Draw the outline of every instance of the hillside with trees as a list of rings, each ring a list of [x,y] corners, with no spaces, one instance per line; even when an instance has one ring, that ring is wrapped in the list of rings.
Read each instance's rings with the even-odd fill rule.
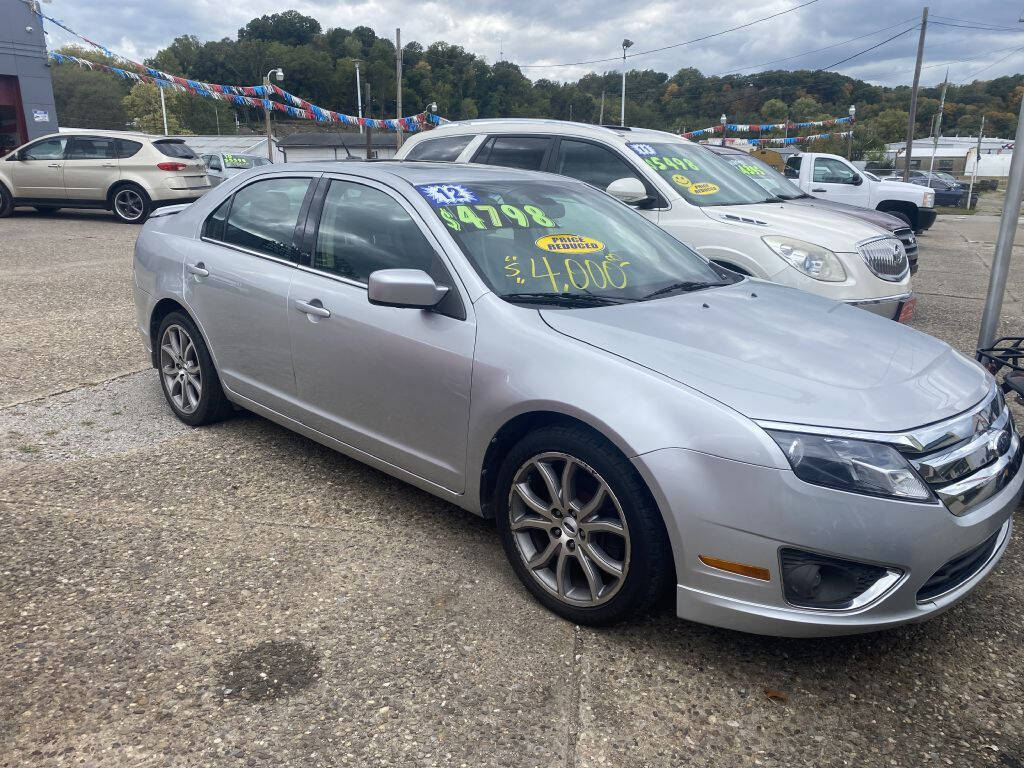
[[[684,66],[672,74],[647,69],[627,72],[626,123],[678,132],[708,127],[724,112],[731,122],[746,123],[814,120],[845,115],[850,104],[858,106],[853,155],[858,156],[905,137],[910,86],[882,87],[832,72],[804,70],[707,77],[694,67]],[[367,117],[395,117],[395,45],[366,26],[323,29],[316,19],[291,10],[254,19],[238,30],[237,38],[203,42],[194,36],[180,36],[146,64],[185,77],[220,84],[257,85],[269,68],[284,67],[286,89],[325,108],[356,115],[355,60],[360,60],[361,77],[372,84],[372,103],[363,107]],[[491,63],[459,46],[438,41],[426,46],[414,41],[403,45],[403,105],[406,115],[421,111],[435,101],[440,114],[452,120],[479,117],[543,117],[598,122],[603,92],[605,122],[615,122],[619,112],[620,72],[591,73],[574,82],[530,81],[515,64],[505,61]],[[154,111],[159,109],[154,85],[130,85],[107,74],[64,65],[53,67],[54,90],[61,124],[71,127],[118,128],[130,125],[154,131]],[[987,135],[1013,137],[1024,84],[1022,73],[948,88],[942,128],[944,135],[975,134],[984,114]],[[196,133],[234,132],[235,119],[259,133],[261,113],[184,95],[174,95],[168,104],[169,116],[181,131]],[[927,136],[939,105],[939,86],[921,90],[917,115],[917,136]],[[101,61],[95,52],[69,48],[67,52]],[[837,139],[815,145],[823,151],[840,149]]]

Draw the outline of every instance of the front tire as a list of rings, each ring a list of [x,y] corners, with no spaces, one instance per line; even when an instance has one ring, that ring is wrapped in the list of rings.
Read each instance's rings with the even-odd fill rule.
[[[11,194],[3,184],[0,184],[0,218],[6,217],[10,215],[13,209],[13,200]]]
[[[134,184],[122,184],[113,190],[111,197],[111,208],[115,216],[124,223],[141,224],[147,220],[153,209],[152,202],[145,190]]]
[[[192,320],[181,312],[171,312],[161,322],[156,338],[158,367],[162,391],[172,411],[183,422],[191,426],[198,426],[219,421],[231,413],[231,405],[225,396],[206,344]]]
[[[523,438],[508,454],[499,473],[496,491],[497,525],[506,554],[521,581],[540,602],[555,613],[575,623],[598,626],[615,623],[650,610],[669,587],[673,574],[671,550],[661,515],[642,479],[627,459],[603,438],[573,424],[547,426]]]

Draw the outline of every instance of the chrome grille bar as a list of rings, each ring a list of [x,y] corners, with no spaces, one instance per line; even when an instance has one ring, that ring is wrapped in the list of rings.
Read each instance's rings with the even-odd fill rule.
[[[859,242],[858,250],[873,274],[886,281],[896,282],[903,279],[909,271],[909,263],[902,241],[890,235]]]

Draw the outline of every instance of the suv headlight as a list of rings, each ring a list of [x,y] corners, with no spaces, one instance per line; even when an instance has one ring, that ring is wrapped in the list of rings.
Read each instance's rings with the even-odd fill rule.
[[[921,501],[932,499],[931,491],[905,458],[893,448],[885,444],[836,437],[768,430],[769,434],[782,449],[797,477],[809,483],[857,493]]]
[[[845,280],[847,276],[844,267],[834,252],[823,247],[793,238],[773,236],[766,236],[761,238],[769,248],[800,272],[814,279],[831,282],[839,282]]]
[[[923,207],[928,208],[934,207],[935,197],[935,191],[929,187],[925,192],[923,203]]]

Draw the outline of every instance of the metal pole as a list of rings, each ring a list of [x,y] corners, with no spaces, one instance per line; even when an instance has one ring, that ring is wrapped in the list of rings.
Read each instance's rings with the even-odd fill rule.
[[[402,118],[402,52],[400,32],[400,28],[396,28],[396,85],[397,91],[396,106],[397,118]],[[402,145],[402,133],[400,125],[396,125],[396,144],[399,149]]]
[[[362,110],[362,100],[360,80],[360,72],[359,70],[360,60],[356,59],[354,61],[355,65],[357,100],[358,117],[362,118],[363,115]],[[363,126],[360,124],[360,133],[363,133]]]
[[[976,155],[967,201],[967,209],[969,210],[971,206],[971,202],[973,198],[973,189],[977,176],[980,159],[980,153],[984,128],[985,115],[982,115],[976,151]]]
[[[918,95],[928,15],[928,7],[923,8],[913,84],[909,114],[905,158],[905,167],[903,177],[903,182],[908,182],[912,152],[913,137],[915,126]]]
[[[990,347],[995,338],[998,328],[1006,281],[1010,265],[1011,254],[1020,214],[1021,203],[1024,196],[1024,99],[1022,99],[1008,179],[1006,194],[995,247],[989,285],[979,335],[978,348]]]
[[[623,45],[623,60],[622,71],[621,94],[620,117],[620,126],[625,126],[625,104],[626,82],[626,47]]]
[[[273,146],[271,128],[271,114],[272,108],[265,108],[265,115],[268,159],[270,163],[273,163]],[[266,89],[264,95],[265,99],[269,102],[270,85],[269,74],[264,77],[263,85]]]
[[[372,140],[371,135],[372,131],[371,127],[367,124],[365,133],[366,137],[366,159],[368,160],[372,159]],[[366,100],[368,113],[372,116],[371,85],[369,81],[366,84]]]
[[[165,100],[163,89],[164,88],[158,87],[163,121],[163,132],[165,136],[169,135]]]
[[[941,127],[943,115],[945,98],[948,84],[948,71],[944,81],[940,99],[939,111],[936,117],[934,134],[933,139],[933,147],[929,167],[929,180],[933,171],[935,158]]]
[[[604,123],[603,118],[605,99],[605,91],[602,91],[600,108],[598,124],[603,125]]]

